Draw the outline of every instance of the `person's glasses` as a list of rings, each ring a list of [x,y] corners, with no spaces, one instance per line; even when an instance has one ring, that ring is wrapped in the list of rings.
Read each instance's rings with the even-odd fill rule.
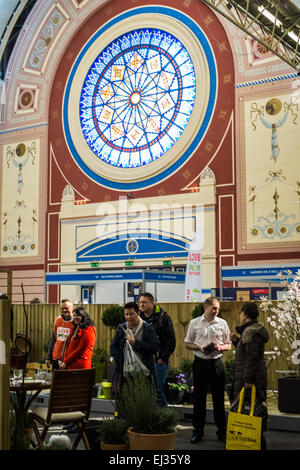
[[[61,308],[61,311],[68,311],[71,309],[69,308]]]

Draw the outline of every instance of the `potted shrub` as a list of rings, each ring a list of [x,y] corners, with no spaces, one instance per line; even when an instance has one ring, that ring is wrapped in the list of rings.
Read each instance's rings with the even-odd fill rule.
[[[127,432],[128,425],[126,421],[121,418],[115,417],[111,419],[106,419],[100,423],[100,446],[102,450],[124,450],[128,449]]]
[[[113,305],[108,306],[103,312],[102,317],[102,321],[104,325],[112,329],[116,329],[119,324],[125,322],[123,307],[119,305],[111,304]]]
[[[115,304],[111,304],[103,311],[102,316],[102,321],[104,325],[108,327],[112,330],[117,328],[119,324],[125,322],[123,307],[120,305]],[[113,373],[114,369],[114,365],[108,363],[107,366],[107,379],[112,382]]]
[[[202,315],[203,313],[204,315],[204,303],[200,303],[196,305],[191,314],[193,319]]]
[[[156,390],[154,380],[139,373],[126,380],[116,398],[116,406],[119,415],[125,419],[128,425],[128,438],[130,450],[173,450],[176,438],[176,426],[179,422],[179,414],[173,409],[158,406],[156,400]]]
[[[297,275],[291,276],[291,271],[281,273],[282,284],[288,289],[282,300],[274,303],[263,296],[260,307],[267,315],[267,321],[272,329],[273,335],[278,342],[278,346],[274,347],[274,354],[281,355],[282,353],[287,362],[287,367],[290,371],[291,375],[278,378],[278,407],[281,412],[300,413],[300,315],[300,279],[299,270]]]
[[[108,355],[106,349],[102,348],[95,348],[93,352],[92,359],[92,363],[93,365],[96,369],[96,377],[95,382],[97,383],[101,383],[106,373],[106,367],[108,359]]]

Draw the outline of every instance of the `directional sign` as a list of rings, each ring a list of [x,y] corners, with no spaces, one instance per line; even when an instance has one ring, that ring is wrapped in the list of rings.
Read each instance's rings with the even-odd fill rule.
[[[137,281],[141,282],[143,279],[143,270],[139,271],[119,271],[115,272],[111,271],[95,272],[68,272],[50,273],[46,273],[46,284],[52,285],[65,284],[81,284],[93,282],[109,281],[129,281],[133,282]]]
[[[166,272],[157,270],[122,270],[120,271],[99,271],[95,272],[91,271],[85,272],[86,271],[70,272],[46,273],[46,284],[50,285],[67,284],[82,284],[94,282],[111,282],[116,281],[141,282],[145,281],[152,282],[185,283],[185,274],[167,271]]]
[[[281,278],[280,280],[279,275],[280,274],[286,275],[288,270],[294,275],[300,270],[300,264],[271,265],[246,266],[238,265],[240,266],[222,267],[221,269],[222,281],[266,281],[281,282]]]

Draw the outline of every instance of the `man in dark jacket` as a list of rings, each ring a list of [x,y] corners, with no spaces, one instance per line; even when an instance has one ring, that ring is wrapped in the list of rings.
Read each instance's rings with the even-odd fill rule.
[[[155,368],[157,385],[157,395],[158,403],[162,406],[167,406],[167,401],[164,390],[169,358],[174,351],[176,346],[175,332],[172,321],[168,314],[158,305],[154,304],[154,296],[150,293],[143,293],[140,298],[139,304],[140,312],[140,316],[143,320],[152,325],[159,339],[159,349],[156,358]]]

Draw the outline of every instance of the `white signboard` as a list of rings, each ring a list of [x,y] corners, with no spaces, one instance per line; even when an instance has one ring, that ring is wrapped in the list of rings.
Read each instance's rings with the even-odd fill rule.
[[[202,232],[198,231],[190,245],[186,269],[185,286],[185,302],[202,302],[201,281],[201,268],[202,262],[201,255],[203,240]]]

